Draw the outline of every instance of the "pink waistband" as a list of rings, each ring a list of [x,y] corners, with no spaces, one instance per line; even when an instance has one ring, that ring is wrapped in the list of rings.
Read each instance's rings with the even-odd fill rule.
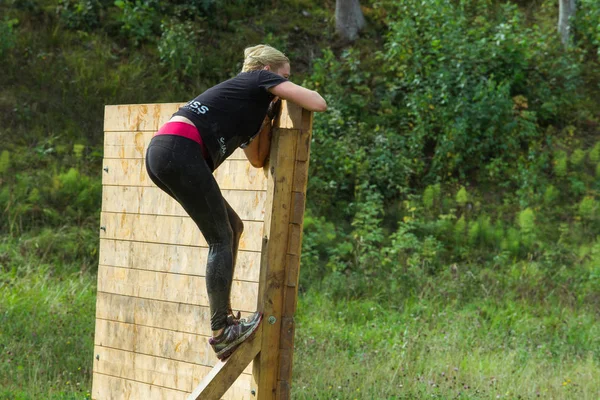
[[[185,137],[194,141],[200,144],[204,158],[208,160],[208,153],[197,128],[194,126],[184,122],[168,122],[164,124],[154,136],[161,135],[175,135]]]

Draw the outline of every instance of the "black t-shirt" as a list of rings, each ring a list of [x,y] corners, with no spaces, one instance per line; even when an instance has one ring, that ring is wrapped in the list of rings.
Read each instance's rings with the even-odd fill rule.
[[[211,158],[213,171],[217,167],[239,147],[248,145],[258,132],[266,115],[268,107],[274,96],[267,90],[287,80],[271,71],[263,70],[242,73],[207,90],[178,110],[174,115],[181,115],[191,120],[198,129]]]

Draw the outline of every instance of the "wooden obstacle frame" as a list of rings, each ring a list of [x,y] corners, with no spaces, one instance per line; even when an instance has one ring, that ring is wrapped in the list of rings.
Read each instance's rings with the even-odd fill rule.
[[[283,102],[281,112],[274,125],[269,164],[263,169],[253,169],[240,148],[218,168],[214,174],[224,196],[245,223],[232,288],[232,307],[245,315],[256,310],[264,312],[264,319],[253,339],[242,344],[226,362],[219,362],[207,341],[210,336],[210,315],[204,277],[208,247],[198,229],[179,204],[154,185],[146,173],[144,156],[153,133],[184,103],[106,106],[104,124],[103,199],[102,203],[92,395],[92,399],[203,399],[288,399],[290,395],[299,268],[313,114],[292,103]]]

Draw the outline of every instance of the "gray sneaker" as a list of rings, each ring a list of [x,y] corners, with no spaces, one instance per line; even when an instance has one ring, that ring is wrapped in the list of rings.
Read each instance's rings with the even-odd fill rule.
[[[262,314],[258,312],[255,312],[246,319],[244,318],[237,320],[228,318],[228,324],[222,333],[217,337],[210,338],[209,343],[220,360],[224,360],[230,356],[241,343],[252,336],[262,321]]]

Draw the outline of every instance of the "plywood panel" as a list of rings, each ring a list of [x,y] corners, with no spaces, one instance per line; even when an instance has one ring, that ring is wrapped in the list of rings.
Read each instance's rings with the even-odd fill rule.
[[[95,345],[157,357],[201,365],[207,367],[214,367],[218,360],[208,341],[209,337],[171,330],[150,327],[98,319],[96,321],[97,328],[101,333],[106,332],[113,333],[109,335],[96,335]],[[243,371],[251,374],[251,365]],[[123,347],[124,342],[123,337],[127,338],[127,348]]]
[[[249,162],[242,160],[227,160],[213,173],[221,190],[266,190],[266,177],[264,169],[256,168],[252,167]],[[143,159],[104,159],[103,164],[103,185],[136,186],[154,186],[147,173]]]
[[[204,277],[156,272],[104,266],[100,266],[98,272],[98,291],[115,294],[180,303],[203,306],[209,306]],[[232,308],[253,313],[256,309],[258,290],[258,284],[254,282],[233,281],[231,295]]]
[[[205,276],[208,251],[206,247],[170,245],[155,243],[128,241],[122,241],[110,239],[100,239],[99,263],[107,266],[132,268],[155,271],[186,274],[190,275]],[[255,251],[243,251],[238,251],[237,263],[234,270],[234,279],[246,281],[258,281],[260,266],[260,253]]]
[[[149,143],[155,132],[153,131],[129,132],[105,132],[104,139],[104,159],[116,158],[120,159],[125,158],[145,158],[147,148]],[[247,160],[243,149],[238,149],[227,159],[234,160]]]
[[[94,351],[95,356],[94,367],[94,372],[112,376],[124,378],[172,389],[183,391],[191,391],[193,383],[194,364],[188,363],[131,352],[99,346],[95,346]]]
[[[159,126],[168,121],[174,112],[185,103],[169,103],[167,104],[143,104],[121,105],[109,105],[105,107],[104,131],[123,131],[127,132],[144,131],[154,131],[158,130]]]
[[[97,293],[96,318],[101,319],[165,329],[175,329],[179,331],[207,336],[212,334],[210,327],[210,312],[208,306],[198,306],[194,305],[139,298],[102,292]],[[241,317],[246,318],[250,313],[243,312]]]
[[[121,186],[104,186],[103,190],[102,211],[113,212],[178,216],[188,216],[182,206],[174,199],[157,187]],[[264,221],[264,205],[267,191],[245,191],[223,190],[222,194],[225,199],[240,217],[243,221]]]
[[[139,399],[158,400],[185,400],[187,393],[185,392],[151,385],[144,383],[110,376],[97,373],[93,373],[93,378],[92,399],[97,400],[135,400]]]
[[[211,336],[210,321],[210,311],[208,306],[201,306],[125,296],[102,292],[97,293],[96,318],[101,319],[165,329],[176,329],[183,332],[207,336]]]
[[[99,346],[95,346],[94,355],[99,357],[94,362],[94,372],[115,377],[123,378],[179,391],[191,392],[201,377],[206,375],[210,371],[210,367],[202,366],[190,363],[152,356]],[[250,382],[251,376],[243,373],[238,380],[232,385],[232,390],[227,394],[233,399],[238,399],[250,395]],[[231,396],[238,393],[238,397]]]
[[[195,246],[208,247],[207,243],[200,231],[191,218],[187,217],[148,215],[115,213],[102,212],[101,217],[101,225],[100,238],[114,239],[167,244]],[[260,251],[263,228],[263,222],[248,221],[244,222],[244,231],[241,237],[239,246],[240,250]]]

